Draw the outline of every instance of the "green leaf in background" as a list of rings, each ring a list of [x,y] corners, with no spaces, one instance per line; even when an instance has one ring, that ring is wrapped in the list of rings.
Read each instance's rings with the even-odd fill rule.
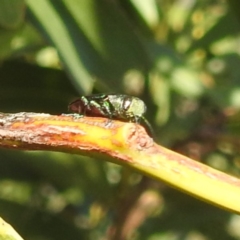
[[[79,79],[76,83],[78,82],[81,87],[82,92],[89,92],[92,86],[93,81],[91,77],[83,65],[80,59],[75,45],[73,42],[72,36],[68,33],[71,28],[64,23],[64,20],[54,7],[50,2],[45,0],[41,1],[31,1],[31,0],[27,2],[32,14],[31,15],[34,20],[39,27],[48,38],[56,47],[62,59],[65,66],[69,70],[69,74],[75,79]]]
[[[34,22],[38,29],[42,31],[57,49],[65,67],[71,75],[75,84],[82,93],[90,92],[94,78],[105,80],[100,82],[107,90],[115,89],[119,91],[123,90],[122,78],[127,71],[133,69],[146,73],[149,66],[149,62],[145,50],[133,28],[124,15],[119,9],[117,3],[104,0],[100,2],[96,0],[82,1],[71,0],[65,1],[56,1],[44,0],[40,1],[28,0],[27,3],[30,10],[30,20]]]

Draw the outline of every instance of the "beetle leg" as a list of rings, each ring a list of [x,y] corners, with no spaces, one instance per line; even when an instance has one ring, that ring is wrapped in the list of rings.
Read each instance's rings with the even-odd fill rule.
[[[139,123],[140,119],[140,117],[138,116],[133,116],[134,121],[135,123]]]
[[[112,123],[112,119],[108,118],[105,124],[106,127],[110,127]]]
[[[105,113],[105,116],[106,114],[108,118],[112,119],[113,115],[112,113],[113,113],[112,105],[108,102],[103,102],[101,108],[102,106],[102,108]]]
[[[112,122],[114,109],[112,105],[107,101],[103,101],[101,107],[104,113],[104,115],[108,117],[108,119],[105,125],[107,127],[109,127],[110,126]]]
[[[88,110],[91,110],[91,107],[95,107],[100,113],[101,115],[105,116],[106,115],[102,108],[102,105],[94,100],[90,100],[89,102],[89,106]]]
[[[140,117],[135,115],[131,113],[128,113],[127,118],[130,122],[137,123],[139,123]]]
[[[81,100],[83,104],[83,115],[86,115],[86,111],[90,109],[89,103],[88,99],[84,96],[83,97],[82,95]],[[80,106],[79,107],[80,109]]]

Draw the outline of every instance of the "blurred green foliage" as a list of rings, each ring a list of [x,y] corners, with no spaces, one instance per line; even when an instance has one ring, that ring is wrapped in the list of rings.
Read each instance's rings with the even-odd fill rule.
[[[153,126],[159,143],[228,173],[239,176],[240,158],[239,150],[240,116],[240,1],[236,0],[197,1],[189,0],[86,0],[64,0],[60,1],[48,0],[1,0],[0,5],[0,108],[1,112],[18,112],[22,111],[43,112],[54,114],[67,113],[67,104],[78,95],[102,92],[125,93],[141,97],[146,103],[148,107],[147,117]],[[0,216],[10,223],[25,239],[37,240],[94,239],[169,239],[173,240],[182,239],[190,240],[205,239],[230,240],[240,239],[240,217],[196,200],[189,196],[154,182],[119,166],[79,156],[47,152],[27,152],[0,150]]]

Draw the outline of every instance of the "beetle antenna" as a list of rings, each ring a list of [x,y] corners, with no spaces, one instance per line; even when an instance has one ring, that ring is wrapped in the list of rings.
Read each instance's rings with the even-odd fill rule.
[[[143,116],[141,116],[142,121],[143,119],[143,124],[148,134],[153,138],[155,138],[154,130],[153,129],[149,121]]]

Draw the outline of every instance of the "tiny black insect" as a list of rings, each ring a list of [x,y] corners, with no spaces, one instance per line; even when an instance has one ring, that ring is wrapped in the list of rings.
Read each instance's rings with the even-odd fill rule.
[[[147,108],[144,102],[140,99],[136,97],[131,96],[122,94],[95,94],[88,96],[84,96],[74,101],[69,104],[69,110],[76,113],[86,116],[99,117],[105,117],[110,120],[115,119],[132,122],[139,123],[140,120],[143,120],[145,124],[148,128],[148,132],[153,133],[150,125],[143,115],[145,114]]]

